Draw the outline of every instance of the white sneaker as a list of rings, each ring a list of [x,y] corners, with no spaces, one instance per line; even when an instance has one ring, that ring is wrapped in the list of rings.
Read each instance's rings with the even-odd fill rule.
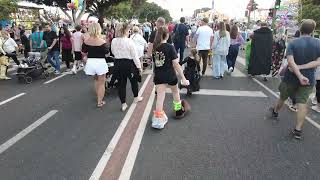
[[[66,69],[65,73],[66,72],[70,72],[72,70],[70,69]]]
[[[21,68],[25,68],[23,64],[19,64],[18,67]]]
[[[73,69],[71,70],[73,74],[77,74],[77,70],[75,69]]]
[[[135,98],[134,99],[134,103],[137,103],[142,101],[143,99],[143,97],[137,97]]]
[[[316,97],[315,97],[313,98],[312,99],[312,103],[313,105],[317,105],[318,103]]]
[[[56,70],[55,73],[55,75],[59,75],[60,73],[61,72]]]
[[[320,106],[316,105],[317,106],[312,106],[312,109],[317,112],[320,113]]]
[[[231,66],[228,70],[228,72],[230,75],[233,71],[233,68]]]
[[[161,117],[157,117],[154,115],[153,114],[152,120],[152,124],[151,126],[156,129],[163,129],[167,123],[168,122],[168,118],[164,112],[163,115]]]
[[[124,111],[122,112],[126,111],[127,107],[128,109],[128,106],[125,102],[123,105],[122,103],[121,111]]]

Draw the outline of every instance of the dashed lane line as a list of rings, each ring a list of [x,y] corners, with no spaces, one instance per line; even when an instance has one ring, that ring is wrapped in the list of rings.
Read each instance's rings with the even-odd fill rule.
[[[130,107],[128,111],[123,119],[116,132],[109,143],[104,153],[103,154],[89,180],[99,180],[103,172],[103,171],[107,164],[113,152],[113,151],[118,143],[120,138],[132,115],[137,105],[136,103],[133,103]],[[139,92],[139,96],[141,96],[146,88],[147,85],[151,77],[151,75],[148,75],[141,88]]]
[[[5,104],[9,102],[22,96],[26,94],[27,93],[21,93],[17,95],[5,100],[1,102],[0,101],[0,106]]]
[[[62,73],[62,74],[48,81],[44,82],[44,84],[48,84],[53,82],[67,75],[71,75],[68,73]],[[82,68],[80,68],[76,71],[78,72],[84,69]]]
[[[13,137],[1,145],[0,146],[0,154],[1,154],[11,147],[13,145],[30,133],[35,129],[38,127],[53,116],[59,111],[56,110],[52,110],[46,114],[36,121]]]

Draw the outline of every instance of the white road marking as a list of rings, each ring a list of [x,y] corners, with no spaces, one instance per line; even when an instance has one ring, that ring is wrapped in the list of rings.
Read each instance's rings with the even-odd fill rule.
[[[50,80],[45,82],[44,84],[48,84],[61,78],[67,75],[68,74],[62,74]]]
[[[280,93],[278,94],[269,88],[265,85],[255,78],[253,78],[254,82],[255,82],[261,86],[274,96],[277,98],[281,97],[280,96]],[[309,117],[307,116],[306,115],[306,120],[318,129],[320,130],[320,125]],[[245,59],[240,57],[238,57],[238,62],[244,65],[245,65]]]
[[[99,162],[91,176],[89,180],[99,180],[101,175],[102,175],[103,171],[107,164],[119,140],[133,113],[135,109],[137,104],[133,102],[129,109],[122,121],[113,137],[109,143]],[[141,88],[139,92],[139,96],[141,96],[143,93],[151,77],[151,75],[148,75]]]
[[[71,75],[67,73],[62,73],[62,74],[50,80],[45,82],[44,84],[48,84],[53,82],[67,75]],[[76,71],[78,72],[84,69],[82,68],[80,68]]]
[[[235,67],[233,74],[232,72],[230,76],[233,77],[246,77],[246,75],[236,68]],[[203,76],[207,76],[212,77],[213,76],[213,72],[211,71],[213,71],[211,67],[208,67],[206,71],[206,74]]]
[[[231,90],[223,90],[205,89],[200,89],[200,91],[192,93],[198,95],[220,96],[227,96],[244,97],[268,97],[263,92],[259,91],[249,91]],[[187,91],[186,89],[183,89],[179,92],[186,95]],[[171,93],[171,89],[168,88],[166,91],[167,93]]]
[[[10,139],[4,143],[0,146],[0,154],[1,154],[8,149],[17,142],[23,138],[35,129],[46,121],[58,112],[57,110],[52,110],[32,124],[23,130],[15,136]]]
[[[0,106],[5,104],[9,102],[22,96],[26,94],[27,93],[21,93],[8,99],[1,102],[0,101]]]
[[[129,180],[134,166],[135,162],[141,143],[144,133],[149,117],[149,115],[152,109],[152,105],[153,105],[155,99],[155,95],[154,90],[153,90],[149,99],[145,110],[138,128],[134,138],[128,154],[120,175],[119,178],[119,180]]]

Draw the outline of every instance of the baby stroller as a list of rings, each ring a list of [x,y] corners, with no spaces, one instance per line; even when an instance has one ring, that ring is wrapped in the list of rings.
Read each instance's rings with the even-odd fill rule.
[[[109,71],[106,75],[107,80],[106,81],[106,86],[105,84],[106,89],[112,89],[117,87],[117,83],[118,83],[115,74],[114,76],[115,72],[114,61],[114,57],[110,56],[106,58],[106,60],[108,67]]]
[[[37,78],[41,76],[45,79],[49,77],[49,73],[45,70],[47,70],[42,64],[40,61],[41,59],[41,53],[39,52],[30,52],[28,53],[29,57],[25,60],[25,63],[27,63],[28,67],[23,67],[25,68],[19,67],[17,71],[17,76],[19,81],[22,82],[22,81],[28,84],[32,83],[33,79]]]
[[[196,92],[200,90],[200,78],[201,80],[200,71],[200,65],[198,64],[196,64],[196,67],[189,68],[187,65],[184,71],[184,76],[185,76],[188,81],[189,79],[190,85],[188,86],[184,86],[179,83],[179,87],[180,89],[185,88],[187,89],[187,95],[190,96],[192,95],[192,92]],[[185,63],[184,61],[179,64],[183,64]]]

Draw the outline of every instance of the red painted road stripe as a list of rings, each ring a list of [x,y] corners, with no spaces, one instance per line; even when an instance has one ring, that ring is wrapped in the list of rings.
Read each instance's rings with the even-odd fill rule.
[[[153,89],[154,84],[153,83],[153,77],[151,77],[142,96],[145,98],[142,102],[138,103],[124,131],[121,136],[119,141],[114,150],[100,178],[100,180],[118,180],[119,177],[127,156],[135,135],[138,128],[148,101]]]

